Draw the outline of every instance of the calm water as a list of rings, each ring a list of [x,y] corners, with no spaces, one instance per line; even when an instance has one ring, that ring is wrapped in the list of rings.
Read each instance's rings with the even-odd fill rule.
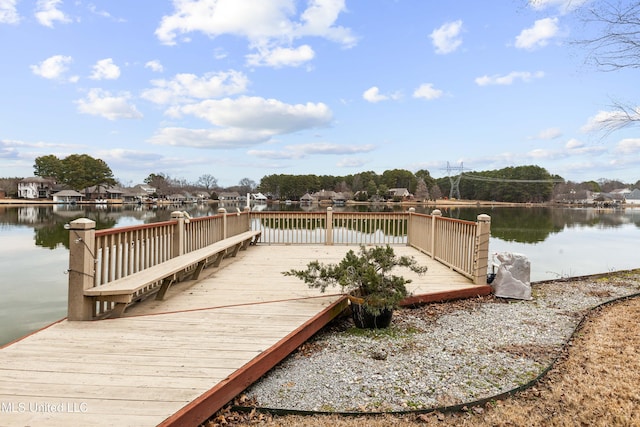
[[[77,218],[88,217],[95,220],[99,229],[140,224],[168,220],[174,208],[128,207],[83,208],[76,206],[28,206],[24,207],[0,205],[0,345],[66,316],[68,251],[68,233],[64,228],[65,224]],[[473,220],[482,212],[492,216],[492,237],[490,243],[490,252],[515,252],[525,254],[531,261],[533,281],[599,273],[640,267],[640,255],[637,249],[640,242],[640,209],[612,210],[544,208],[465,208],[461,209],[442,209],[444,216]],[[198,206],[178,209],[186,210],[194,217],[210,215],[217,213],[217,206]],[[293,210],[298,208],[289,206],[280,206],[282,210]],[[237,206],[230,206],[228,210],[235,210]],[[385,210],[382,206],[372,210]]]

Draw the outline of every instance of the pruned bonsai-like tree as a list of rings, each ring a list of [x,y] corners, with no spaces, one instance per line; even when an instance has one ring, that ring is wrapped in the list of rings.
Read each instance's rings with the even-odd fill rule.
[[[397,256],[390,245],[367,248],[361,244],[358,254],[351,249],[338,264],[325,264],[316,260],[308,263],[306,269],[300,270],[292,269],[282,273],[287,276],[294,276],[302,280],[312,288],[319,288],[322,293],[330,286],[339,286],[343,292],[348,294],[352,302],[361,304],[365,311],[375,316],[380,314],[384,310],[393,310],[397,308],[401,300],[410,295],[405,285],[412,281],[401,276],[391,274],[391,270],[397,267],[407,268],[416,273],[423,274],[427,271],[427,267],[419,265],[414,257],[406,256]]]

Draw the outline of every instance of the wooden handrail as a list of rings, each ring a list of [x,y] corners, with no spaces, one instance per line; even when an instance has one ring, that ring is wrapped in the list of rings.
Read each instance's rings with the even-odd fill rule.
[[[70,245],[69,313],[73,312],[71,305],[83,300],[70,294],[84,291],[86,287],[102,285],[219,241],[252,229],[262,233],[261,244],[325,244],[410,245],[466,276],[478,284],[485,283],[488,264],[488,245],[490,233],[490,216],[480,215],[477,222],[442,217],[438,209],[429,215],[416,213],[414,209],[404,212],[335,212],[331,207],[325,212],[250,212],[246,207],[244,211],[227,213],[222,207],[216,215],[191,219],[182,212],[174,212],[170,221],[95,231],[95,222],[87,219],[76,220],[70,224],[70,241],[83,243]],[[92,308],[97,313],[111,308],[105,306]]]

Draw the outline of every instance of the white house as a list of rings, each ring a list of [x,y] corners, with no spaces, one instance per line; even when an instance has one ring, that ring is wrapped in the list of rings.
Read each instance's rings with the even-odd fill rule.
[[[260,193],[255,193],[251,194],[251,199],[257,202],[262,203],[267,202],[268,200],[268,198],[266,196],[259,192]]]
[[[53,180],[36,176],[34,177],[26,178],[18,182],[18,198],[35,199],[41,198],[43,199],[50,198],[53,191],[53,187],[56,183]]]

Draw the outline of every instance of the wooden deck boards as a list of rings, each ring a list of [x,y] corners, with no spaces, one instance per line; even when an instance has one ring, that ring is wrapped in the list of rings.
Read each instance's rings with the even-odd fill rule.
[[[59,322],[0,350],[0,425],[43,425],[52,426],[85,425],[154,426],[163,422],[189,425],[216,410],[280,360],[334,316],[345,305],[340,294],[321,294],[293,277],[284,277],[281,272],[290,268],[301,268],[313,259],[329,262],[338,261],[351,246],[266,246],[258,245],[223,263],[219,268],[205,270],[199,281],[180,283],[172,288],[164,301],[147,300],[130,308],[122,318],[88,322]],[[430,269],[426,275],[413,277],[412,291],[417,294],[474,288],[469,280],[411,248],[397,247],[397,253],[414,255]]]

